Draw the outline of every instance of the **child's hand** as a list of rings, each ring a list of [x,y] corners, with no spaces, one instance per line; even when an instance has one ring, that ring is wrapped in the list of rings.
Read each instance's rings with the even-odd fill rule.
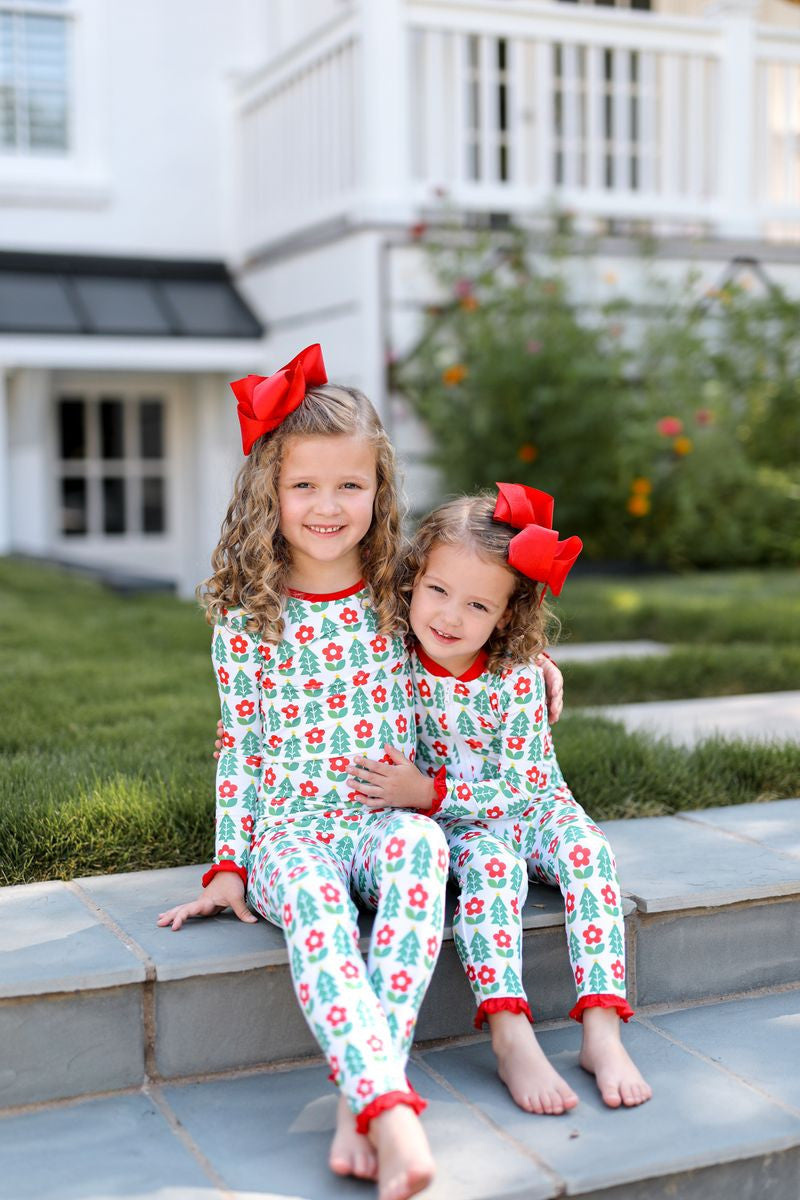
[[[411,808],[427,811],[432,807],[435,797],[433,781],[423,774],[411,761],[387,743],[384,748],[391,759],[390,763],[373,761],[363,758],[354,758],[349,778],[368,808],[375,810],[387,807]]]
[[[219,759],[222,746],[222,741],[224,733],[224,726],[221,718],[217,723],[216,731],[217,737],[215,743],[215,751],[213,755],[214,759]]]
[[[241,921],[248,923],[257,923],[257,918],[250,912],[245,902],[245,886],[240,876],[232,871],[221,871],[214,877],[196,900],[176,906],[160,914],[157,920],[157,925],[164,927],[171,924],[173,931],[179,930],[188,917],[213,916],[230,906]]]
[[[564,685],[563,676],[556,663],[546,655],[542,654],[537,657],[536,662],[542,671],[545,684],[549,723],[553,725],[557,722],[563,710],[564,692]]]

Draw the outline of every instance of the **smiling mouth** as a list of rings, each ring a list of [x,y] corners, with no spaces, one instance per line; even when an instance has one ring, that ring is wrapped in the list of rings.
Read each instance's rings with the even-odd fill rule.
[[[337,534],[342,531],[345,527],[344,525],[329,526],[313,525],[307,524],[305,528],[316,535],[329,537]]]
[[[457,636],[448,634],[438,630],[434,627],[429,627],[436,638],[443,642],[448,644],[460,640]]]

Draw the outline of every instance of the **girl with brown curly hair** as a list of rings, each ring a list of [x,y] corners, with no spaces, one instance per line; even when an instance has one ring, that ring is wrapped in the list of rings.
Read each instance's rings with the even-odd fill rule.
[[[576,1106],[577,1095],[546,1059],[534,1035],[522,978],[522,911],[530,878],[560,887],[565,900],[567,944],[578,999],[570,1014],[582,1027],[581,1067],[595,1075],[604,1102],[611,1107],[639,1105],[653,1094],[620,1042],[620,1024],[633,1014],[625,996],[625,954],[621,895],[613,857],[604,835],[571,796],[553,752],[542,671],[533,660],[547,645],[548,610],[541,604],[547,586],[557,596],[582,547],[578,537],[561,541],[552,527],[553,497],[522,485],[498,484],[498,495],[465,497],[442,505],[422,521],[409,557],[405,590],[410,596],[410,622],[416,642],[412,658],[416,689],[417,765],[390,748],[391,765],[358,756],[351,778],[372,808],[410,806],[434,816],[445,832],[450,850],[450,867],[461,891],[453,922],[456,943],[478,1006],[476,1027],[488,1023],[501,1077],[518,1106],[534,1113],[560,1114]]]
[[[310,1028],[327,1058],[341,1097],[330,1163],[334,1172],[378,1179],[380,1200],[404,1200],[429,1184],[433,1160],[418,1115],[426,1105],[406,1081],[405,1068],[419,1009],[440,949],[448,855],[443,830],[423,814],[399,811],[372,812],[347,778],[352,755],[387,741],[414,752],[414,700],[398,580],[405,550],[392,447],[371,403],[357,390],[328,385],[319,345],[310,347],[267,379],[251,376],[235,384],[246,461],[239,474],[202,596],[214,632],[212,652],[222,710],[223,749],[218,762],[216,854],[199,899],[160,914],[158,924],[178,930],[188,917],[213,915],[230,906],[242,921],[255,921],[245,902],[285,933],[295,991]],[[359,950],[357,912],[351,892],[377,913],[366,965]]]

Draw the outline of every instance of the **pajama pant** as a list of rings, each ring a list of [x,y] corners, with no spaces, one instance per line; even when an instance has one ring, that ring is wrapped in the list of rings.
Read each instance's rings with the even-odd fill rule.
[[[624,1021],[633,1014],[625,996],[625,948],[620,889],[613,857],[604,835],[564,788],[548,799],[533,804],[523,817],[498,820],[452,819],[441,823],[449,843],[451,870],[461,889],[454,920],[455,943],[478,1005],[475,1025],[480,1029],[487,1014],[504,1009],[531,1014],[522,983],[522,936],[521,915],[530,879],[559,886],[565,900],[567,945],[576,987],[577,1002],[569,1015],[579,1021],[586,1006],[615,1007]]]
[[[441,944],[448,851],[442,830],[430,818],[400,810],[352,812],[344,810],[269,821],[258,831],[252,846],[247,899],[261,914],[285,932],[295,993],[311,1030],[330,1064],[331,1075],[356,1115],[359,1132],[366,1132],[371,1120],[396,1102],[408,1103],[419,1113],[425,1104],[408,1085],[404,1071],[420,1006],[429,984]],[[366,966],[358,947],[358,914],[350,889],[376,913]]]

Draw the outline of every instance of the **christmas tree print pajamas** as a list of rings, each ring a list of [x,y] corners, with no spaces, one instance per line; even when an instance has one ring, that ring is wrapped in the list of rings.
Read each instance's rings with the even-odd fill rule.
[[[454,921],[455,942],[478,1006],[475,1025],[480,1028],[487,1013],[508,1009],[531,1015],[522,982],[522,911],[530,878],[560,887],[565,899],[567,943],[578,999],[570,1015],[579,1021],[586,1006],[614,1006],[625,1021],[633,1014],[625,998],[625,953],[620,891],[614,860],[604,834],[574,800],[559,770],[547,721],[545,688],[541,671],[534,664],[487,672],[485,653],[458,679],[417,648],[412,657],[415,681],[418,765],[437,780],[437,799],[431,813],[444,829],[450,849],[450,867],[461,891]]]
[[[386,741],[414,754],[413,688],[404,640],[379,634],[368,591],[363,588],[326,597],[292,594],[285,604],[283,641],[267,644],[245,631],[246,615],[231,611],[213,632],[212,653],[220,696],[224,734],[217,774],[217,824],[215,861],[204,882],[221,870],[235,870],[246,883],[249,904],[285,932],[295,990],[304,1015],[363,1131],[375,1115],[401,1100],[420,1111],[425,1105],[407,1084],[404,1071],[419,1009],[440,948],[448,853],[442,830],[425,816],[407,810],[370,811],[349,787],[347,774],[352,753],[379,754]],[[377,912],[366,966],[358,948],[357,909],[350,892]]]

